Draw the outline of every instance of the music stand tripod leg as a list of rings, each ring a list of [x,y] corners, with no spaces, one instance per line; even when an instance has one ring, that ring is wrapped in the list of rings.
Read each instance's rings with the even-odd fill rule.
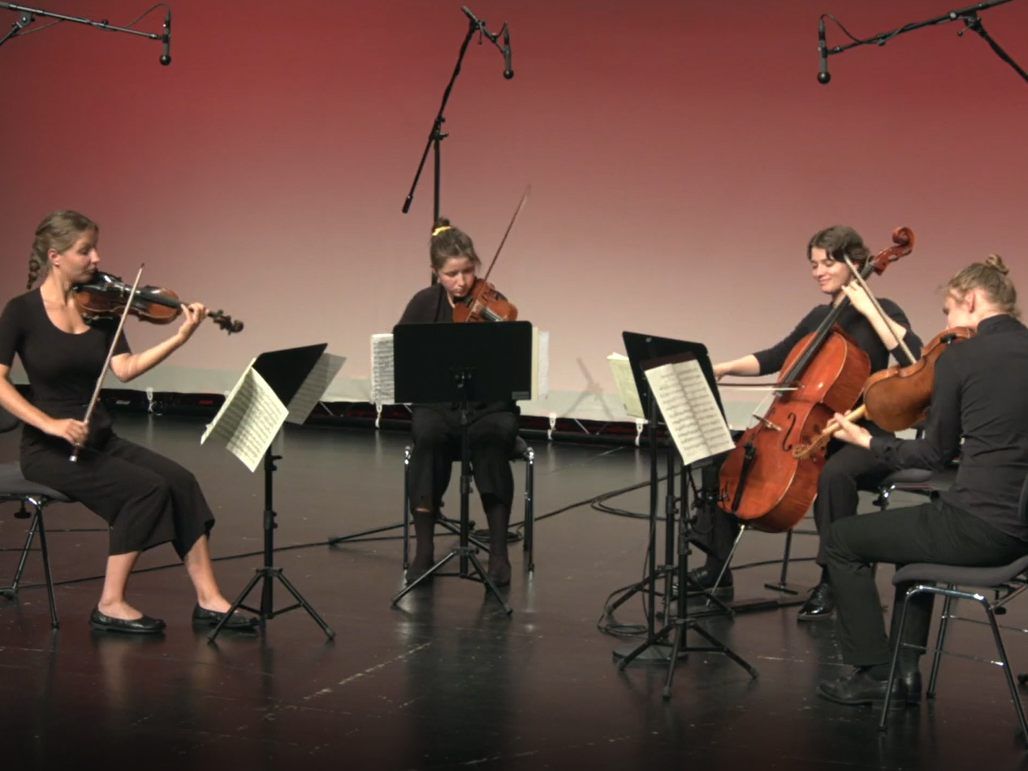
[[[213,643],[232,614],[241,607],[257,612],[261,628],[265,627],[266,621],[274,616],[299,607],[303,608],[321,628],[329,639],[333,639],[335,634],[316,611],[284,576],[281,569],[273,566],[273,533],[277,525],[275,521],[277,515],[273,507],[273,473],[276,469],[275,461],[280,460],[282,456],[273,454],[269,446],[264,457],[264,479],[265,507],[263,513],[263,530],[264,534],[263,565],[255,573],[246,586],[208,636],[208,642]],[[277,612],[273,608],[273,578],[278,578],[297,601],[298,604]],[[261,588],[261,606],[258,611],[242,604],[245,599],[260,580],[264,581]]]

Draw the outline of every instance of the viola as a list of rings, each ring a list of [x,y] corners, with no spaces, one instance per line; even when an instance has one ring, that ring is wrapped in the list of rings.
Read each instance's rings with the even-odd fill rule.
[[[187,303],[182,302],[173,290],[148,285],[141,287],[132,295],[131,286],[122,281],[120,277],[98,271],[90,282],[74,286],[74,299],[84,319],[88,322],[103,318],[114,318],[124,311],[131,294],[132,300],[127,311],[144,321],[157,324],[168,324],[180,316],[183,308]],[[207,310],[207,316],[229,334],[240,332],[243,328],[243,322],[235,319],[219,310],[213,311]]]
[[[785,361],[772,405],[764,415],[756,415],[758,423],[747,429],[722,465],[719,476],[720,507],[752,527],[771,532],[788,530],[801,520],[816,496],[818,479],[825,460],[824,449],[798,458],[795,449],[809,446],[837,412],[845,412],[855,404],[870,373],[870,363],[867,356],[835,323],[849,302],[846,297],[831,311],[816,331],[806,336],[795,345]],[[863,280],[875,272],[881,274],[889,264],[913,251],[914,235],[908,228],[899,228],[892,233],[893,245],[865,262],[858,274]]]
[[[455,303],[453,309],[453,322],[513,321],[517,319],[518,313],[517,307],[508,301],[497,291],[494,285],[484,279],[477,279],[471,290],[460,302]]]
[[[872,374],[865,383],[862,393],[863,405],[844,416],[851,421],[867,418],[885,430],[892,432],[908,429],[926,419],[933,389],[935,366],[938,359],[949,346],[974,337],[976,331],[968,327],[953,327],[943,331],[925,346],[918,361],[906,366],[894,366]],[[825,448],[830,440],[839,430],[839,425],[834,419],[810,445],[795,448],[794,453],[797,458],[805,458]]]
[[[521,211],[528,199],[530,188],[527,188],[519,202],[492,259],[484,277],[477,279],[468,295],[459,303],[454,303],[453,314],[453,322],[513,321],[517,319],[518,309],[498,292],[493,284],[487,280]]]

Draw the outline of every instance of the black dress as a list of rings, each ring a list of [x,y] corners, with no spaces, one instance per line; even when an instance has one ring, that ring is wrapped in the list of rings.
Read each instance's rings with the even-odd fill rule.
[[[856,515],[860,490],[874,490],[883,479],[897,467],[889,461],[875,456],[863,448],[833,440],[828,447],[828,457],[818,480],[818,491],[813,506],[815,523],[820,533],[825,533],[833,521]],[[869,357],[872,373],[888,367],[890,353],[867,318],[853,307],[848,305],[840,314],[837,323]],[[774,373],[780,370],[793,347],[806,335],[814,331],[833,309],[831,303],[817,305],[800,321],[789,335],[772,347],[754,353],[760,367],[760,374]],[[737,521],[720,513],[708,510],[703,512],[694,529],[697,544],[710,554],[715,564],[726,559],[738,530]],[[915,358],[920,357],[922,342],[910,327],[909,321],[900,307],[890,300],[880,297],[879,302],[889,318],[908,330],[903,340]],[[823,566],[827,563],[823,540],[819,545],[816,562]],[[910,364],[900,347],[892,352],[901,365]],[[892,436],[870,422],[865,425],[874,435]]]
[[[209,532],[215,520],[194,476],[182,466],[150,450],[118,437],[113,431],[110,413],[98,402],[91,419],[87,442],[80,450],[77,463],[69,460],[72,447],[62,438],[50,436],[27,424],[23,426],[21,445],[21,469],[26,478],[53,487],[81,502],[109,523],[111,555],[142,551],[170,540],[181,558],[189,551],[199,537]],[[82,334],[65,333],[54,325],[46,312],[39,289],[11,299],[0,317],[0,364],[11,366],[16,352],[20,356],[31,384],[30,402],[53,418],[83,418],[116,328],[116,322],[99,321]],[[114,354],[130,352],[123,336]]]
[[[414,405],[412,412],[412,430],[413,448],[411,460],[409,493],[412,510],[438,510],[450,480],[453,462],[460,459],[460,410],[449,404]],[[509,509],[513,499],[513,479],[510,464],[518,432],[517,406],[511,402],[482,402],[471,405],[469,420],[469,438],[471,461],[475,484],[481,496],[493,496]],[[412,297],[398,323],[453,323],[452,308],[440,283],[419,291]]]

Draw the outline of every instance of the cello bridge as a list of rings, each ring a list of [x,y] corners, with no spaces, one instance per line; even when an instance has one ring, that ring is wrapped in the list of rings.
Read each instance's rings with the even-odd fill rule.
[[[756,419],[764,428],[780,432],[782,430],[780,426],[768,420],[761,415],[754,413],[753,412],[752,417]]]

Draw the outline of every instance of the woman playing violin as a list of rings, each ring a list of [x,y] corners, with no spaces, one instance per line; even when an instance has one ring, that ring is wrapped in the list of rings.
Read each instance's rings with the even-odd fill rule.
[[[20,465],[26,478],[55,488],[79,501],[110,523],[109,554],[100,599],[89,620],[96,630],[159,635],[166,623],[141,613],[125,597],[129,575],[141,551],[170,541],[182,560],[197,595],[192,619],[205,625],[219,622],[230,606],[216,583],[208,548],[208,534],[215,520],[194,476],[175,462],[115,435],[109,413],[99,403],[87,425],[82,419],[114,336],[118,319],[102,319],[88,327],[74,300],[74,286],[89,280],[97,270],[99,228],[90,218],[73,211],[54,211],[37,228],[30,258],[29,290],[42,272],[40,287],[10,300],[0,317],[0,405],[23,422]],[[147,350],[134,354],[123,336],[116,341],[109,367],[121,381],[128,381],[153,368],[188,341],[205,316],[205,308],[197,302],[184,308],[184,320],[175,334]],[[23,397],[8,379],[15,352],[20,356],[31,385],[32,401]],[[228,619],[226,626],[251,628],[254,620],[238,615]],[[76,463],[68,460],[73,448],[79,448]]]
[[[838,606],[837,632],[844,661],[856,668],[848,677],[820,684],[820,695],[843,704],[865,704],[884,699],[892,646],[887,637],[871,565],[877,562],[904,564],[924,562],[972,566],[1005,565],[1027,552],[1028,525],[1019,512],[1019,495],[1028,471],[1028,331],[1018,318],[1015,287],[1001,258],[993,255],[958,272],[946,286],[944,304],[948,327],[970,327],[978,332],[973,338],[945,350],[937,360],[930,409],[922,438],[905,440],[876,434],[837,415],[842,428],[839,436],[877,459],[900,467],[941,468],[959,454],[960,461],[954,485],[937,499],[927,504],[865,515],[857,521],[837,521],[826,535],[827,563]],[[924,647],[928,638],[933,594],[919,594],[908,605],[904,642]],[[919,651],[901,648],[895,698],[909,702],[920,700]],[[908,585],[896,585],[893,618],[896,623]]]
[[[488,575],[496,585],[510,583],[511,569],[507,551],[507,533],[513,496],[513,479],[509,460],[514,450],[518,426],[516,405],[510,402],[472,404],[469,433],[471,457],[474,478],[489,525],[490,541]],[[442,499],[450,479],[453,461],[460,456],[460,411],[446,403],[442,405],[416,405],[413,410],[412,423],[413,452],[410,469],[410,497],[416,537],[415,555],[408,571],[407,580],[412,583],[434,564],[434,524],[439,515]],[[470,236],[441,218],[433,229],[430,244],[430,265],[438,282],[416,293],[409,302],[399,323],[444,323],[454,321],[454,309],[465,302],[478,283],[477,271],[481,264]]]
[[[859,266],[870,256],[861,236],[849,226],[833,226],[815,233],[808,242],[807,255],[812,277],[829,301],[813,308],[786,337],[774,346],[733,360],[715,363],[715,375],[755,376],[778,372],[795,344],[815,329],[834,307],[847,299],[848,303],[837,323],[869,357],[872,372],[886,368],[891,353],[902,364],[910,364],[899,341],[904,343],[914,357],[920,356],[921,341],[912,331],[905,315],[898,305],[888,299],[879,299],[887,318],[882,318],[864,288],[853,279],[846,257]],[[829,456],[820,475],[813,509],[816,526],[823,535],[833,520],[856,515],[859,489],[873,489],[894,468],[862,449],[833,442],[828,449]],[[707,564],[691,572],[692,581],[708,589],[721,573],[737,530],[734,520],[713,512],[710,521],[698,524],[695,533],[707,536],[701,545],[708,553]],[[831,587],[828,581],[823,545],[818,550],[817,561],[822,567],[821,579],[799,613],[799,620],[818,620],[830,617],[834,607]],[[725,571],[722,586],[731,586],[731,572]],[[870,425],[871,430],[884,434],[878,427]]]

